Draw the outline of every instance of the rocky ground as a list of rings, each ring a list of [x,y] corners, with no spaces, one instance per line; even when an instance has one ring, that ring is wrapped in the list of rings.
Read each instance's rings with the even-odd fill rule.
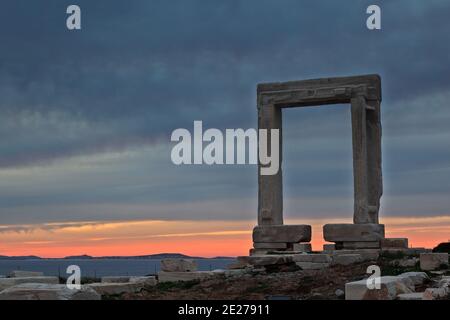
[[[431,253],[429,249],[419,248],[389,248],[385,249],[336,250],[306,253],[290,251],[275,251],[260,255],[238,257],[235,263],[229,266],[230,270],[198,271],[195,259],[161,259],[161,271],[156,275],[149,275],[144,277],[126,276],[115,276],[98,279],[82,279],[82,285],[76,289],[67,287],[65,279],[45,275],[41,272],[13,271],[6,277],[0,277],[0,300],[159,300],[163,299],[182,300],[250,300],[261,299],[331,300],[450,300],[450,264],[448,253]],[[369,278],[378,281],[379,288],[370,288],[373,283],[365,280]],[[381,274],[373,274],[377,269]]]
[[[138,293],[129,293],[104,297],[104,299],[229,299],[251,299],[290,299],[313,300],[325,299],[329,300],[344,299],[345,283],[364,279],[369,276],[366,272],[368,265],[374,265],[373,261],[344,266],[337,265],[321,270],[307,270],[287,271],[275,270],[271,272],[261,269],[242,274],[237,274],[229,276],[219,275],[211,279],[195,280],[184,282],[167,282],[159,283],[155,286],[146,287]],[[412,257],[398,257],[394,255],[386,256],[379,257],[376,263],[382,269],[382,276],[397,275],[405,272],[420,271],[418,260],[411,266]],[[416,286],[415,291],[422,292],[428,287],[432,287],[441,277],[450,275],[450,270],[442,270],[438,272],[427,272],[430,279]],[[450,299],[449,295],[441,297],[435,299]],[[398,265],[410,264],[406,267]]]

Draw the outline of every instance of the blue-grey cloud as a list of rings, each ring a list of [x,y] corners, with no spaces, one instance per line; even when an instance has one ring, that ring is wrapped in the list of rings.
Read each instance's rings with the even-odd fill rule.
[[[149,205],[255,197],[256,168],[173,167],[165,153],[156,158],[114,166],[106,173],[99,168],[82,179],[76,171],[60,176],[52,170],[59,160],[69,161],[74,156],[92,156],[137,149],[167,143],[173,128],[192,126],[193,120],[202,120],[208,128],[256,127],[256,84],[261,82],[373,73],[381,73],[383,84],[383,125],[385,194],[393,196],[418,195],[437,195],[450,192],[450,151],[443,147],[450,136],[450,110],[447,106],[450,93],[448,70],[450,63],[450,45],[446,39],[450,29],[448,1],[379,1],[382,11],[382,31],[369,31],[365,26],[365,9],[371,2],[344,3],[330,0],[316,1],[199,1],[76,1],[82,9],[82,31],[72,32],[65,28],[65,8],[74,1],[39,1],[11,0],[1,4],[0,20],[0,167],[4,170],[28,170],[38,165],[50,165],[46,180],[31,174],[26,182],[6,173],[0,186],[0,211],[19,220],[72,219],[84,219],[90,216],[107,217],[112,205],[142,204],[135,217],[167,217],[178,218],[182,215],[158,208],[162,214],[148,209]],[[285,116],[285,189],[287,197],[330,197],[330,206],[335,197],[351,197],[351,148],[348,106],[338,106],[311,110],[289,110],[289,116]],[[444,212],[448,203],[441,201],[438,208],[430,208],[430,212]],[[98,214],[90,211],[100,204],[106,205]],[[159,173],[144,179],[145,170]],[[228,215],[234,218],[251,213],[241,213]],[[206,209],[204,213],[192,217],[207,217]],[[52,177],[58,181],[58,185],[52,186]],[[314,207],[301,209],[313,213]],[[120,217],[120,211],[109,216]]]

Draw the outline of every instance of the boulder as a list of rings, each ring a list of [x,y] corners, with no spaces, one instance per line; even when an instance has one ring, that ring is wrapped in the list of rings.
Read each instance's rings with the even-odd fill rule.
[[[10,272],[9,277],[15,277],[13,278],[22,277],[39,277],[44,276],[44,274],[43,272],[27,271],[17,270],[13,270],[15,271]]]
[[[428,271],[440,269],[442,265],[448,266],[448,253],[421,253],[420,256],[420,268],[423,270]]]
[[[323,228],[324,240],[331,242],[353,242],[378,241],[384,238],[384,225],[380,224],[326,224]]]
[[[424,272],[407,272],[399,275],[396,277],[405,278],[409,278],[415,286],[424,284],[425,283],[430,281],[430,279],[426,273]]]
[[[172,259],[162,259],[161,262],[161,271],[170,272],[183,272],[196,271],[198,267],[196,261],[192,259],[174,259],[170,258]]]
[[[362,262],[363,260],[362,256],[359,254],[340,254],[342,255],[337,255],[333,257],[333,264],[336,265],[350,265],[356,263]]]
[[[345,286],[345,296],[346,300],[392,300],[396,299],[397,295],[407,293],[414,293],[414,285],[409,277],[384,276],[380,278],[380,289],[369,289],[368,286],[367,279],[362,280],[348,283]]]
[[[311,225],[271,225],[269,226],[256,226],[253,230],[253,242],[272,243],[289,243],[310,242],[311,238]]]
[[[91,288],[83,285],[80,290],[74,289],[69,289],[66,285],[60,284],[32,283],[24,283],[6,289],[0,292],[0,300],[100,300],[101,296]]]
[[[58,277],[48,276],[42,276],[40,277],[30,277],[4,278],[0,278],[0,291],[5,289],[11,287],[21,284],[28,283],[32,283],[53,284],[59,284],[59,279]]]

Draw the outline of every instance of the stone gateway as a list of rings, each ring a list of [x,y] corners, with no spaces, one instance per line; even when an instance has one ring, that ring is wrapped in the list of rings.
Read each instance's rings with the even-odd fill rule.
[[[353,158],[354,198],[353,224],[329,224],[324,226],[324,240],[336,243],[338,249],[347,246],[362,248],[380,248],[380,240],[384,238],[384,225],[379,224],[379,209],[382,190],[380,102],[381,104],[381,78],[377,75],[330,78],[274,83],[258,84],[257,89],[258,129],[279,129],[279,169],[277,174],[270,176],[258,174],[258,224],[253,230],[254,254],[275,249],[273,248],[292,250],[294,243],[311,241],[311,227],[307,225],[283,225],[282,163],[282,112],[284,108],[317,106],[332,104],[350,104],[351,108]],[[264,168],[264,164],[258,163],[258,173]],[[270,142],[267,149],[272,150]]]

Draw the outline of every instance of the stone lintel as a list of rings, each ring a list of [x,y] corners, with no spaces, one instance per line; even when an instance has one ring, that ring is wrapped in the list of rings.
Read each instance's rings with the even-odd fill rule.
[[[258,95],[273,92],[287,92],[295,90],[314,90],[314,92],[320,92],[328,89],[333,88],[335,97],[343,96],[347,93],[342,88],[359,88],[363,87],[370,88],[368,94],[375,100],[381,101],[381,79],[379,75],[373,74],[369,75],[365,75],[345,77],[336,77],[315,79],[295,81],[281,82],[258,84],[257,89]],[[319,101],[318,100],[319,104],[324,104]]]

